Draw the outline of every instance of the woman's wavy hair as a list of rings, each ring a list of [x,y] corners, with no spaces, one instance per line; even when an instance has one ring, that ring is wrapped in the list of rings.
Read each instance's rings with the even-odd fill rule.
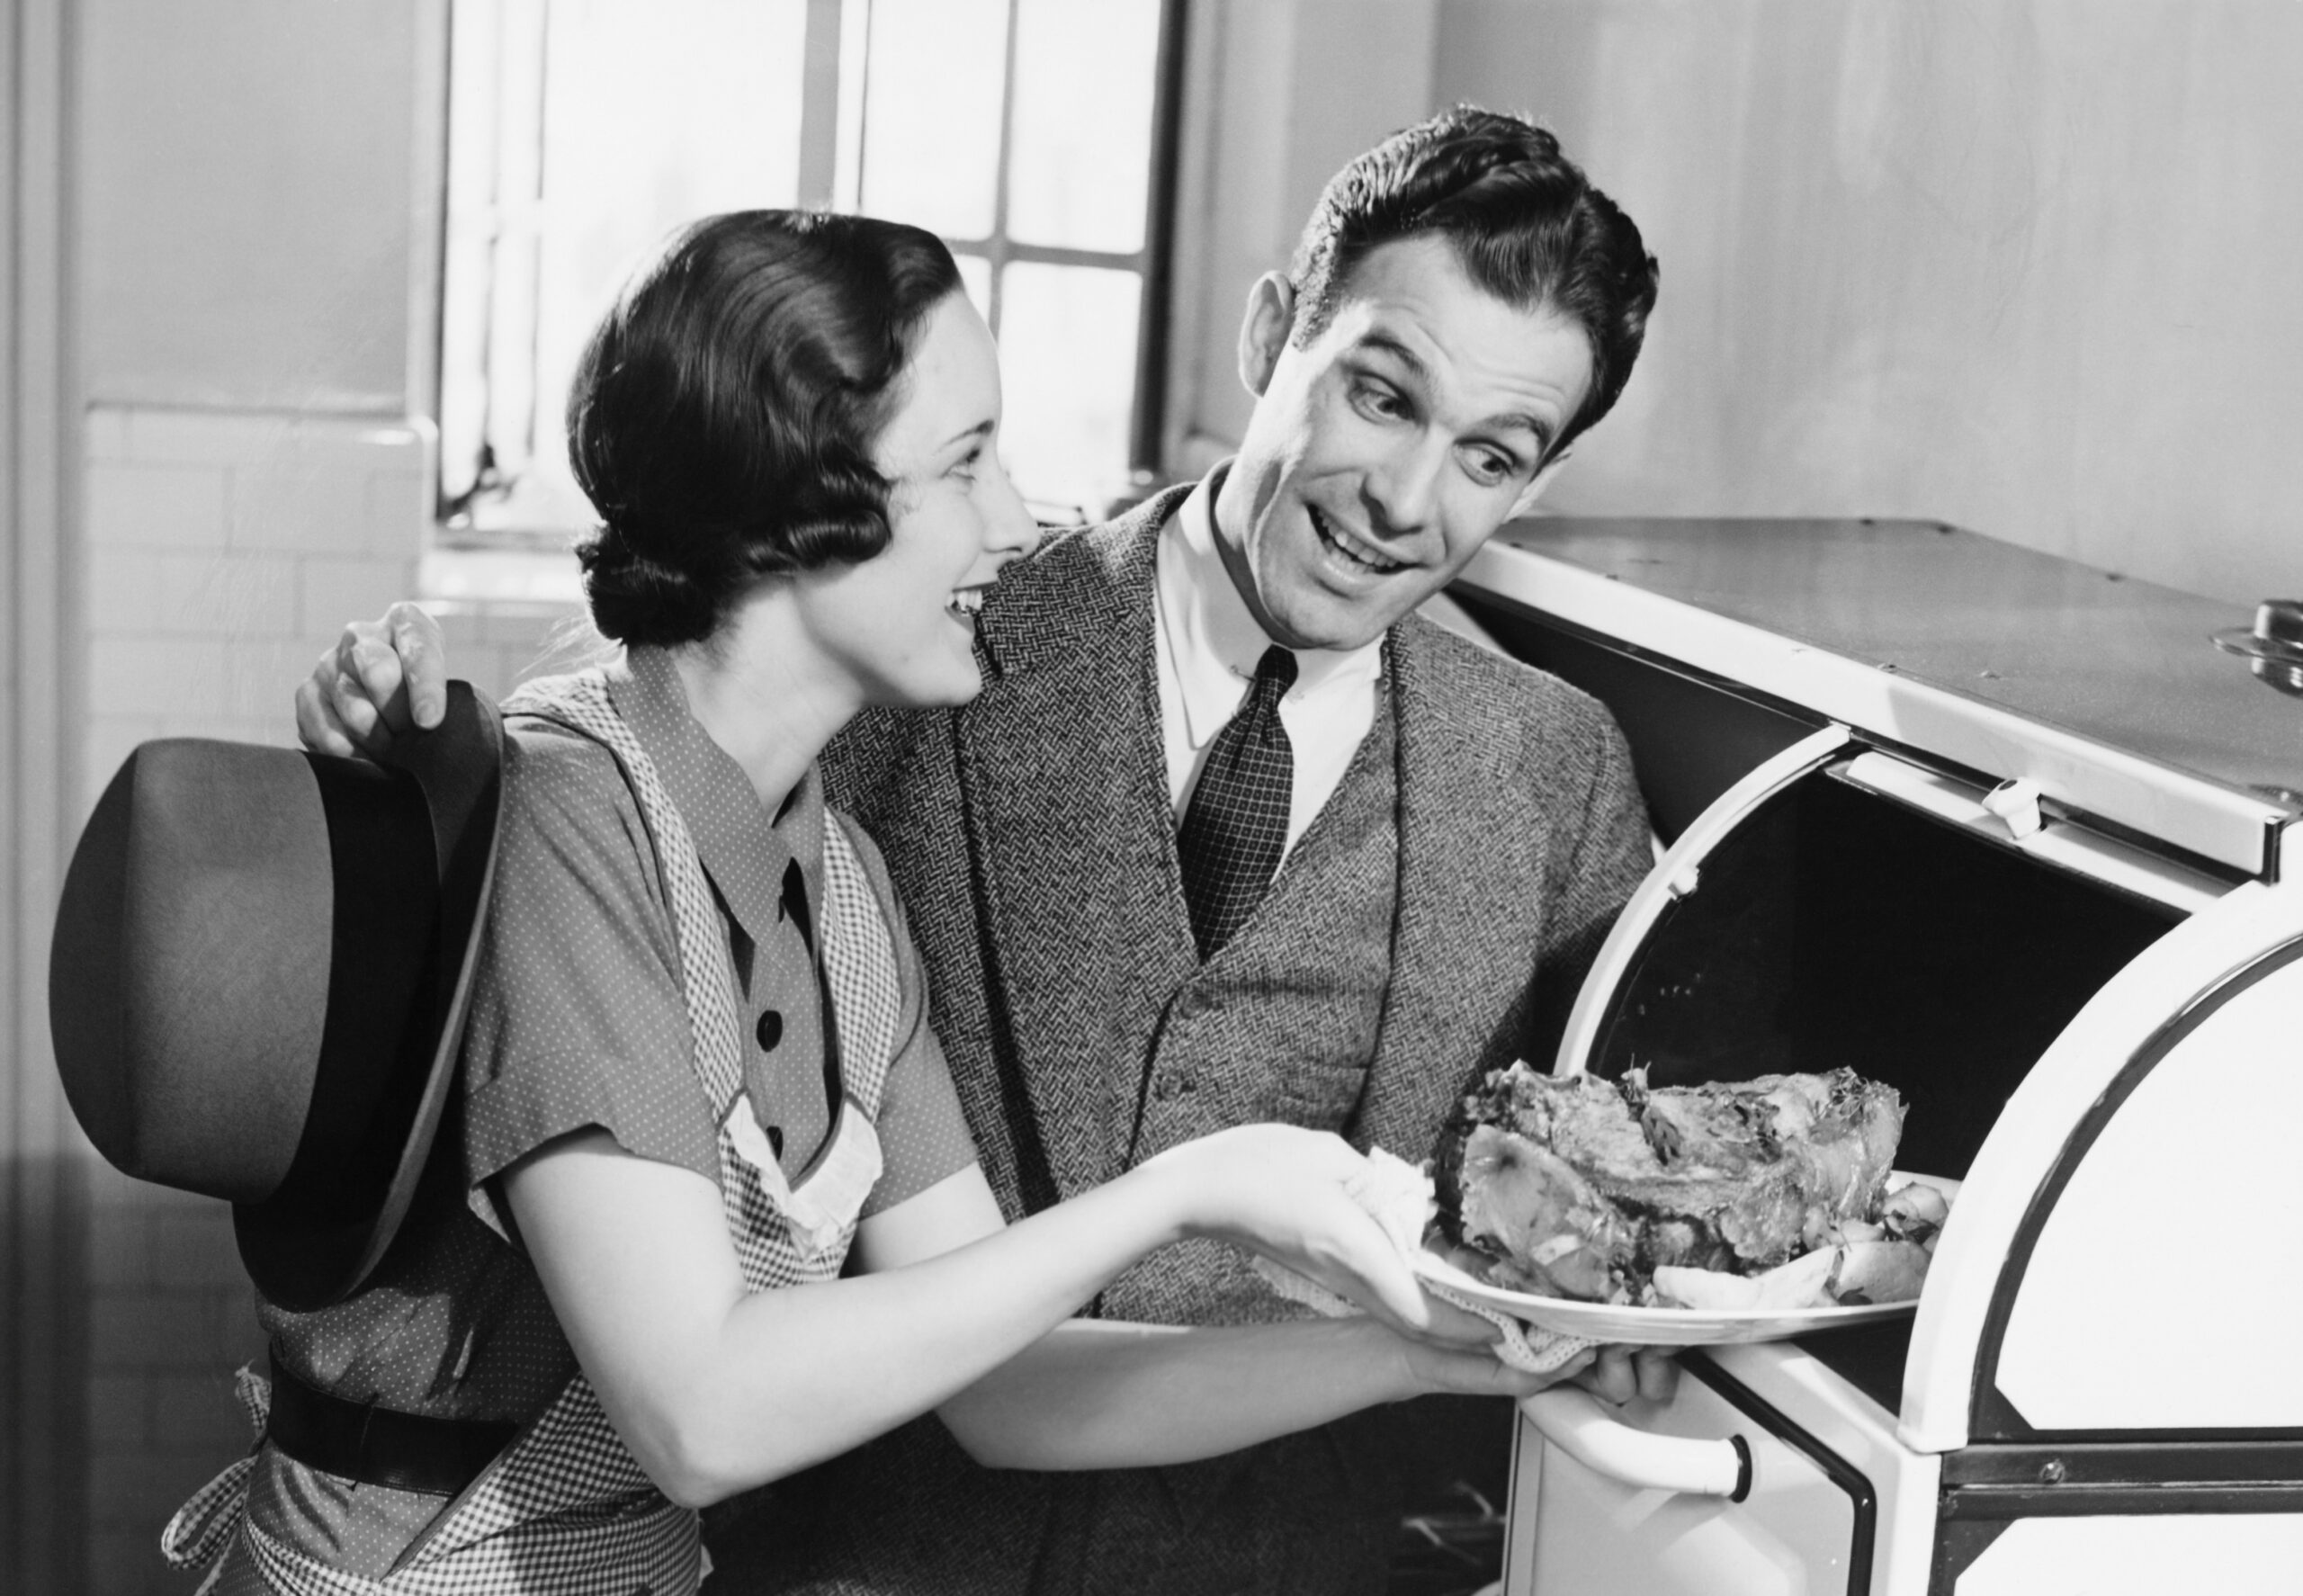
[[[872,449],[900,397],[900,380],[928,312],[961,284],[953,257],[936,237],[913,227],[854,215],[763,210],[713,215],[686,228],[631,282],[586,345],[570,388],[567,415],[570,465],[603,524],[577,547],[594,622],[604,634],[629,644],[674,645],[708,639],[740,596],[766,576],[873,558],[889,542],[888,482],[872,464]]]
[[[1444,236],[1474,283],[1511,305],[1555,311],[1583,327],[1594,363],[1591,389],[1551,449],[1554,453],[1611,409],[1632,371],[1657,293],[1658,268],[1635,224],[1564,155],[1554,135],[1521,118],[1460,104],[1396,133],[1351,162],[1328,183],[1294,252],[1289,276],[1297,303],[1291,339],[1302,347],[1326,327],[1358,263],[1383,244],[1428,235]]]

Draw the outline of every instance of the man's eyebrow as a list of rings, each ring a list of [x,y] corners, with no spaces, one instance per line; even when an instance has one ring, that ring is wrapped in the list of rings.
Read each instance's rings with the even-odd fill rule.
[[[1420,386],[1428,388],[1430,381],[1429,368],[1419,354],[1393,335],[1378,328],[1368,332],[1358,345],[1364,351],[1388,354],[1408,369],[1408,374]]]
[[[1408,376],[1420,387],[1428,390],[1430,383],[1429,367],[1417,353],[1394,336],[1381,329],[1372,329],[1364,336],[1358,346],[1361,350],[1386,354],[1406,366]],[[1549,448],[1555,430],[1553,423],[1525,412],[1509,412],[1492,418],[1484,425],[1500,431],[1525,431],[1532,435],[1539,455]]]

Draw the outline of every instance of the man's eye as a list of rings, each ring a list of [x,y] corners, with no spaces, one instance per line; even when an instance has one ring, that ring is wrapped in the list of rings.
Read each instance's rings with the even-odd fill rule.
[[[1516,463],[1510,458],[1484,449],[1472,452],[1468,469],[1474,479],[1483,485],[1492,486],[1501,483],[1511,475]]]
[[[1393,390],[1378,385],[1361,384],[1356,392],[1360,407],[1370,414],[1386,419],[1402,418],[1409,413],[1403,399]]]

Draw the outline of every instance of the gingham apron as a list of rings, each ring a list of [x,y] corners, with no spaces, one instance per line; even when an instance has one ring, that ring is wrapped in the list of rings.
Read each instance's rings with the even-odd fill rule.
[[[614,756],[640,809],[674,913],[694,1068],[718,1117],[722,1208],[750,1291],[836,1278],[849,1248],[862,1206],[883,1170],[875,1120],[892,1060],[900,998],[893,944],[869,880],[840,820],[827,812],[824,832],[825,900],[818,912],[845,1096],[830,1147],[794,1189],[775,1160],[742,1084],[742,1049],[728,936],[693,842],[643,747],[612,706],[603,674],[596,670],[524,685],[504,704],[505,713],[541,717],[605,745]],[[245,1513],[253,1456],[233,1465],[180,1509],[161,1537],[164,1554],[179,1569],[211,1564],[206,1591],[235,1532],[269,1584],[295,1596],[691,1596],[703,1574],[696,1513],[662,1498],[615,1434],[580,1373],[379,1581],[347,1574],[262,1530]],[[239,1394],[261,1435],[269,1403],[269,1382],[244,1368]],[[473,1208],[500,1233],[503,1226],[484,1190],[472,1188]]]

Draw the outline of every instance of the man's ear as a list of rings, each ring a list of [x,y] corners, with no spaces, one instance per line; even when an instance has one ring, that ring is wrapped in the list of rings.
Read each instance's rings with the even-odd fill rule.
[[[1295,292],[1283,273],[1273,272],[1263,274],[1250,290],[1239,338],[1238,354],[1240,377],[1250,393],[1259,398],[1264,394],[1291,332],[1295,309]]]
[[[1571,456],[1564,449],[1545,463],[1516,498],[1506,519],[1517,518],[1528,515]]]

